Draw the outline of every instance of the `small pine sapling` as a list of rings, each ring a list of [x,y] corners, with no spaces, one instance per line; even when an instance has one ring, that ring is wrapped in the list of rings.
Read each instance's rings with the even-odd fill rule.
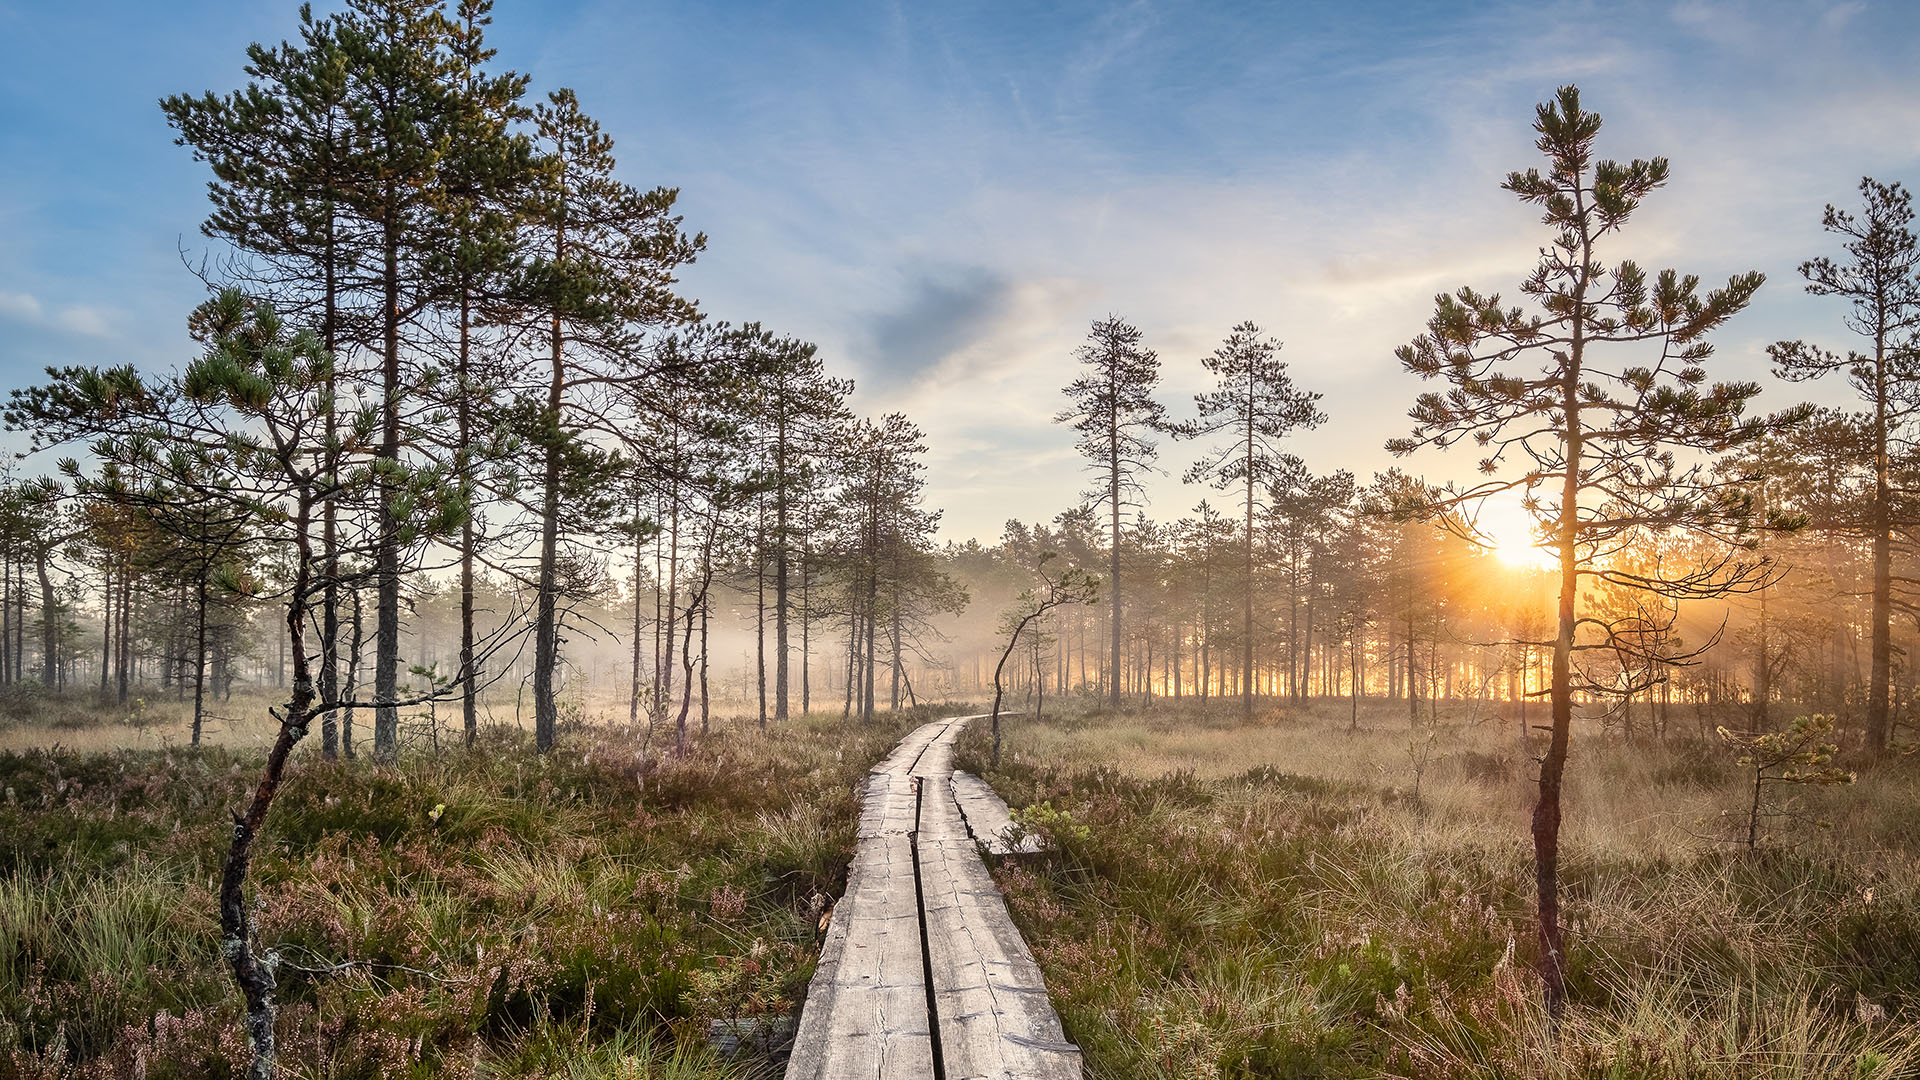
[[[1717,730],[1722,742],[1738,754],[1737,763],[1743,770],[1751,794],[1745,813],[1744,845],[1750,851],[1758,848],[1762,819],[1790,816],[1793,808],[1784,803],[1768,803],[1768,790],[1775,787],[1826,786],[1853,783],[1856,774],[1829,765],[1837,747],[1825,741],[1833,734],[1835,719],[1825,714],[1797,717],[1784,731],[1737,733],[1721,725]]]

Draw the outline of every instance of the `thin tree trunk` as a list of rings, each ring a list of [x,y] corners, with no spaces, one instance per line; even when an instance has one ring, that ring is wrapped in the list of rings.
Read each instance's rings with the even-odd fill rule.
[[[632,587],[633,619],[631,650],[631,680],[629,708],[629,727],[638,727],[641,695],[642,640],[644,628],[643,609],[641,605],[642,571],[644,559],[643,543],[639,526],[642,500],[636,484],[634,508],[633,582]]]
[[[760,729],[765,730],[768,720],[767,670],[766,659],[766,625],[765,508],[762,502],[759,513],[755,550],[756,598],[756,681],[758,700],[758,721]]]
[[[253,1080],[271,1080],[277,1075],[274,991],[276,987],[274,954],[259,956],[253,951],[253,918],[244,893],[254,845],[279,786],[294,745],[306,735],[313,703],[313,684],[303,637],[311,591],[311,554],[308,542],[312,500],[301,498],[294,523],[298,546],[295,579],[286,619],[294,667],[293,685],[278,735],[268,755],[263,774],[244,815],[235,813],[230,847],[222,868],[219,902],[224,954],[246,1003],[246,1029],[254,1052],[248,1075]]]
[[[789,560],[789,457],[787,419],[783,408],[777,419],[776,432],[774,553],[775,557],[775,674],[774,719],[785,722],[789,715]]]
[[[201,740],[204,710],[207,643],[207,606],[208,602],[206,578],[207,568],[203,563],[196,598],[195,658],[194,669],[194,697],[191,736],[192,745],[199,745]]]
[[[559,637],[557,599],[558,524],[561,470],[560,455],[562,397],[564,385],[564,338],[561,318],[557,312],[550,318],[550,367],[543,423],[544,442],[542,518],[537,595],[535,667],[533,671],[536,750],[544,753],[554,746],[557,728],[557,703],[555,689],[555,669],[559,661]],[[556,232],[554,257],[557,264],[565,262],[565,232],[563,227]]]
[[[1561,925],[1557,872],[1563,778],[1569,749],[1572,712],[1571,656],[1577,627],[1579,497],[1583,449],[1579,396],[1582,356],[1585,282],[1576,287],[1572,339],[1561,392],[1565,438],[1563,486],[1558,525],[1558,549],[1561,577],[1558,610],[1558,627],[1552,661],[1552,729],[1547,753],[1542,757],[1538,783],[1539,795],[1532,821],[1538,903],[1537,924],[1545,1002],[1549,1014],[1557,1019],[1564,1010],[1566,995],[1564,930]]]
[[[103,702],[108,694],[114,631],[114,604],[116,593],[112,560],[103,560],[103,642],[99,690]]]
[[[800,618],[801,640],[801,710],[803,715],[810,712],[811,702],[810,674],[811,642],[811,530],[809,524],[807,539],[802,551],[801,566],[801,607]]]
[[[470,748],[478,743],[478,688],[480,676],[475,653],[475,613],[474,568],[477,543],[473,515],[470,511],[462,522],[460,544],[460,646],[459,663],[464,744]],[[470,286],[463,281],[460,299],[458,373],[458,434],[462,489],[470,503],[475,488],[471,456],[473,387],[471,372],[471,346],[472,302]]]
[[[40,592],[40,601],[42,620],[42,684],[51,690],[59,680],[58,659],[58,620],[57,603],[49,572],[49,549],[45,546],[36,548],[36,571]]]
[[[392,481],[383,479],[379,485],[380,533],[376,545],[375,737],[375,756],[391,761],[398,753],[398,687],[400,640],[400,523],[395,515],[398,492]],[[400,295],[397,224],[391,215],[396,195],[389,186],[387,193],[388,216],[385,222],[384,262],[382,275],[384,339],[380,458],[397,467],[401,451],[400,366]]]
[[[1251,720],[1254,712],[1254,678],[1253,601],[1255,573],[1254,528],[1253,520],[1254,498],[1253,443],[1251,405],[1249,401],[1248,429],[1244,467],[1246,471],[1244,584],[1243,603],[1243,659],[1242,680],[1243,714],[1246,719]]]
[[[1873,579],[1871,606],[1871,657],[1870,684],[1865,736],[1867,750],[1871,753],[1882,753],[1889,745],[1891,696],[1891,492],[1888,438],[1888,385],[1885,360],[1884,332],[1875,335],[1875,477],[1873,519],[1874,532],[1872,553]]]

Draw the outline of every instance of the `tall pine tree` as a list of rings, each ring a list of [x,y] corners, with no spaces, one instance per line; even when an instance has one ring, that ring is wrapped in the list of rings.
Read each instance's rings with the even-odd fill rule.
[[[1220,347],[1202,362],[1218,382],[1215,390],[1196,396],[1198,420],[1181,425],[1177,433],[1186,438],[1220,437],[1220,441],[1187,471],[1186,482],[1206,480],[1224,491],[1238,484],[1242,489],[1243,563],[1241,690],[1244,716],[1252,717],[1255,693],[1256,512],[1266,507],[1258,493],[1291,487],[1305,474],[1299,458],[1281,449],[1282,441],[1295,429],[1315,427],[1326,419],[1316,406],[1320,395],[1295,387],[1285,361],[1280,358],[1281,342],[1262,335],[1260,328],[1249,320],[1234,327]]]
[[[1892,683],[1892,546],[1895,527],[1893,461],[1896,453],[1910,452],[1913,444],[1908,426],[1920,402],[1913,391],[1920,382],[1920,350],[1915,349],[1920,323],[1920,244],[1916,243],[1910,194],[1901,186],[1864,178],[1859,184],[1864,206],[1860,218],[1828,204],[1823,215],[1823,228],[1844,238],[1847,263],[1820,256],[1800,266],[1809,294],[1841,297],[1851,305],[1846,328],[1870,342],[1871,350],[1842,356],[1802,341],[1780,342],[1769,348],[1777,376],[1796,382],[1844,370],[1852,387],[1872,408],[1867,421],[1873,456],[1873,487],[1866,526],[1872,543],[1872,587],[1870,625],[1870,676],[1865,738],[1869,751],[1883,752],[1889,744]]]
[[[1076,446],[1100,481],[1085,497],[1093,507],[1105,506],[1108,513],[1109,539],[1108,581],[1110,652],[1107,692],[1110,705],[1119,707],[1125,680],[1125,640],[1121,570],[1125,511],[1141,493],[1140,473],[1151,468],[1158,451],[1150,435],[1166,429],[1165,410],[1151,395],[1159,382],[1159,359],[1154,351],[1143,347],[1141,331],[1111,314],[1093,324],[1085,343],[1075,352],[1084,372],[1063,389],[1072,404],[1055,416],[1055,422],[1072,426],[1081,435]]]
[[[1764,279],[1757,272],[1739,275],[1702,298],[1696,277],[1665,269],[1652,279],[1634,262],[1605,263],[1599,248],[1669,176],[1665,158],[1618,163],[1593,158],[1601,117],[1582,109],[1578,90],[1570,85],[1538,107],[1534,126],[1548,169],[1511,173],[1503,187],[1540,210],[1552,239],[1520,290],[1539,307],[1534,314],[1468,288],[1439,296],[1427,331],[1397,353],[1407,371],[1448,384],[1445,392],[1422,393],[1411,411],[1413,434],[1387,444],[1396,455],[1468,441],[1486,452],[1478,466],[1486,482],[1427,501],[1427,512],[1472,511],[1483,499],[1518,488],[1558,559],[1560,590],[1550,689],[1552,732],[1540,768],[1532,831],[1535,853],[1539,962],[1548,1009],[1557,1016],[1566,1001],[1566,945],[1560,914],[1558,862],[1562,794],[1576,691],[1610,692],[1611,680],[1579,678],[1575,653],[1589,650],[1671,664],[1675,657],[1647,655],[1630,625],[1613,625],[1583,602],[1583,580],[1676,597],[1722,595],[1764,582],[1765,567],[1726,558],[1689,570],[1637,572],[1612,565],[1605,557],[1639,535],[1676,529],[1739,545],[1749,505],[1743,492],[1717,481],[1694,455],[1724,451],[1763,434],[1764,422],[1742,415],[1759,388],[1750,382],[1706,384],[1707,334],[1745,307]],[[1519,476],[1499,476],[1511,458],[1523,466]]]

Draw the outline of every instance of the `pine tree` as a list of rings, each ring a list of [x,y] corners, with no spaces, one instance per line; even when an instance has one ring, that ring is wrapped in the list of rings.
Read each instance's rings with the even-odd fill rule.
[[[1086,342],[1075,353],[1085,372],[1063,388],[1072,403],[1054,417],[1055,423],[1070,424],[1081,436],[1075,446],[1101,480],[1096,488],[1084,496],[1094,507],[1107,507],[1109,528],[1109,597],[1111,648],[1108,693],[1110,706],[1119,707],[1123,687],[1122,526],[1125,511],[1140,494],[1139,473],[1152,468],[1157,450],[1149,435],[1167,429],[1164,408],[1151,396],[1159,381],[1159,359],[1154,351],[1143,347],[1141,331],[1111,314],[1093,324]]]
[[[1913,392],[1920,379],[1920,243],[1915,240],[1911,195],[1901,186],[1864,178],[1859,184],[1864,206],[1861,218],[1828,205],[1823,214],[1823,228],[1842,237],[1850,261],[1843,264],[1821,255],[1800,265],[1809,294],[1844,298],[1851,306],[1846,328],[1871,342],[1871,353],[1850,352],[1844,357],[1801,341],[1780,342],[1768,348],[1779,377],[1798,382],[1844,370],[1853,388],[1872,408],[1867,421],[1872,445],[1873,485],[1867,529],[1872,543],[1871,664],[1865,735],[1868,750],[1881,753],[1889,747],[1892,682],[1892,550],[1896,495],[1892,477],[1894,458],[1914,445],[1907,427],[1920,403]]]
[[[1280,354],[1281,342],[1261,336],[1261,329],[1250,321],[1236,325],[1225,340],[1202,364],[1217,380],[1217,389],[1197,396],[1198,420],[1181,425],[1176,431],[1182,438],[1226,437],[1186,471],[1186,482],[1208,481],[1224,491],[1238,484],[1243,490],[1242,685],[1243,713],[1252,717],[1255,689],[1255,618],[1256,511],[1266,506],[1257,496],[1262,491],[1284,490],[1298,483],[1305,471],[1298,457],[1280,450],[1282,440],[1296,429],[1315,427],[1326,419],[1318,408],[1319,394],[1297,389]]]
[[[1550,742],[1541,763],[1533,822],[1540,958],[1547,1007],[1557,1016],[1566,1001],[1565,937],[1560,921],[1558,864],[1562,793],[1576,690],[1606,690],[1592,680],[1576,683],[1575,652],[1620,647],[1632,628],[1601,625],[1581,607],[1582,579],[1595,579],[1671,596],[1721,596],[1763,582],[1765,566],[1729,556],[1688,571],[1639,574],[1612,568],[1603,556],[1639,534],[1678,529],[1741,545],[1748,505],[1743,492],[1715,480],[1702,464],[1677,454],[1722,452],[1763,434],[1764,422],[1742,414],[1759,387],[1752,383],[1706,384],[1707,334],[1745,307],[1764,279],[1758,272],[1739,275],[1702,298],[1697,278],[1665,270],[1652,279],[1631,260],[1608,266],[1597,250],[1668,177],[1667,160],[1595,161],[1592,153],[1602,120],[1581,108],[1578,90],[1570,85],[1538,107],[1534,127],[1549,169],[1510,173],[1503,187],[1542,211],[1553,240],[1520,288],[1541,309],[1535,315],[1468,288],[1440,297],[1427,331],[1397,353],[1408,372],[1448,383],[1446,392],[1424,392],[1411,411],[1413,435],[1387,444],[1396,455],[1468,440],[1485,451],[1479,470],[1491,479],[1430,503],[1428,511],[1471,510],[1490,495],[1519,488],[1559,560],[1560,598],[1552,665]],[[1508,458],[1520,458],[1525,472],[1515,479],[1497,476]],[[1608,346],[1627,347],[1614,363],[1605,362]]]
[[[561,506],[568,490],[589,499],[618,471],[616,460],[581,436],[597,413],[574,396],[583,390],[646,381],[637,327],[678,325],[698,318],[697,309],[671,291],[674,271],[704,248],[704,236],[684,234],[672,209],[678,193],[665,187],[642,192],[614,178],[613,141],[581,110],[573,91],[562,89],[533,110],[537,141],[548,181],[538,193],[529,220],[534,256],[529,267],[529,315],[535,314],[549,346],[544,391],[535,402],[534,444],[540,452],[538,581],[536,589],[534,682],[536,745],[543,750],[552,748],[558,716],[554,677],[560,660]],[[613,508],[605,506],[584,518],[609,517]]]
[[[741,375],[751,374],[750,422],[760,432],[767,459],[772,506],[767,536],[773,568],[775,658],[772,715],[777,722],[789,718],[792,602],[792,580],[797,549],[806,546],[806,531],[799,512],[809,489],[821,481],[834,435],[852,419],[845,403],[853,388],[851,381],[829,378],[815,346],[789,338],[776,338],[753,324],[743,328],[736,349],[747,356]]]
[[[364,236],[347,211],[348,193],[368,180],[357,173],[348,113],[349,63],[336,21],[301,8],[299,42],[247,48],[249,87],[227,95],[173,96],[160,104],[179,137],[215,174],[208,186],[213,208],[201,232],[233,245],[244,261],[227,268],[229,276],[274,299],[283,317],[303,318],[317,326],[322,346],[337,359],[373,314],[362,307]],[[317,687],[324,698],[337,693],[339,682],[338,528],[341,506],[330,494],[321,509],[321,545],[325,567]],[[332,758],[341,746],[337,720],[330,712],[322,719],[323,754]],[[327,444],[335,442],[337,386],[320,403],[328,418],[321,435]],[[335,457],[327,465],[336,478],[343,465]],[[338,377],[338,359],[328,375]]]
[[[498,372],[484,372],[475,330],[484,322],[499,319],[509,305],[518,274],[518,222],[536,176],[530,139],[511,128],[530,114],[520,103],[528,78],[514,73],[491,74],[484,69],[495,53],[485,45],[484,31],[491,21],[492,0],[460,0],[450,38],[456,99],[451,120],[452,148],[440,161],[440,178],[432,193],[444,243],[429,257],[427,272],[438,284],[439,302],[451,308],[454,334],[453,379],[446,389],[454,419],[451,443],[441,448],[469,506],[475,502],[488,461],[506,458],[508,448],[486,429]],[[462,689],[462,726],[466,745],[473,746],[478,734],[478,695],[485,674],[478,669],[475,623],[475,567],[481,544],[479,515],[471,513],[464,519],[459,540],[460,646],[456,682]]]
[[[337,20],[342,59],[351,75],[344,110],[352,132],[352,175],[361,179],[346,190],[344,202],[364,235],[366,273],[377,306],[365,341],[380,361],[373,391],[380,420],[375,471],[382,478],[404,474],[402,454],[410,400],[418,394],[422,373],[409,367],[404,345],[421,313],[437,300],[429,262],[446,243],[441,218],[433,211],[458,122],[464,114],[453,47],[456,30],[436,0],[353,0]],[[375,587],[374,746],[376,755],[390,760],[398,750],[402,572],[408,511],[398,482],[383,479],[377,486],[379,540],[372,555]]]

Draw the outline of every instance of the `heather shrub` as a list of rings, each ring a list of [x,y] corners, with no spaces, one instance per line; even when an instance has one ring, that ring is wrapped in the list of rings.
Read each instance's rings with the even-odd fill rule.
[[[775,1032],[803,995],[819,945],[820,896],[839,893],[852,852],[856,779],[913,721],[905,717],[865,728],[806,718],[784,731],[714,733],[679,761],[646,750],[623,730],[579,729],[547,756],[512,731],[488,732],[479,748],[405,757],[394,766],[302,756],[276,803],[252,876],[262,944],[278,951],[282,1064],[291,1074],[342,1079],[408,1076],[720,1077],[746,1074],[752,1059],[724,1060],[706,1045],[712,1021],[749,1019]],[[214,746],[97,753],[0,751],[0,853],[0,1077],[219,1077],[239,1074],[249,1057],[238,1024],[240,1005],[218,952],[214,893],[229,814],[258,773],[255,751]]]

